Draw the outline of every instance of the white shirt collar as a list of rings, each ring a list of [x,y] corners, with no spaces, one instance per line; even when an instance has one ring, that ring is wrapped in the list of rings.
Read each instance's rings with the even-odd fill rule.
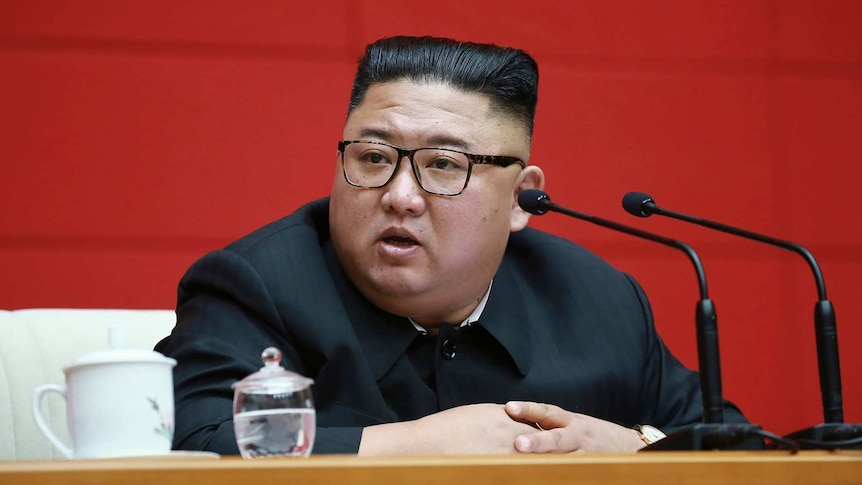
[[[460,328],[467,327],[478,321],[485,307],[490,294],[491,288],[493,284],[493,280],[492,280],[482,299],[470,315],[457,326]],[[428,332],[421,326],[411,319],[408,318],[413,326],[422,334],[426,336]]]

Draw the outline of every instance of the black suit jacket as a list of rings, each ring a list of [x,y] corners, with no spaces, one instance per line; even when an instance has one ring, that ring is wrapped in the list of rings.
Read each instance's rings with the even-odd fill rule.
[[[480,322],[459,330],[444,325],[438,337],[422,337],[405,317],[390,314],[372,305],[352,285],[337,262],[329,237],[327,198],[309,204],[221,250],[205,255],[189,269],[179,286],[176,328],[155,349],[178,360],[175,370],[176,448],[210,450],[225,454],[238,453],[233,432],[231,384],[260,369],[260,351],[269,346],[281,348],[285,367],[316,380],[313,389],[318,427],[314,453],[356,453],[364,426],[413,419],[463,404],[525,400],[548,403],[624,425],[651,424],[668,432],[701,419],[701,399],[697,374],[684,368],[670,353],[655,331],[648,301],[638,283],[574,243],[530,228],[512,234]],[[725,414],[728,422],[745,420],[729,402]]]

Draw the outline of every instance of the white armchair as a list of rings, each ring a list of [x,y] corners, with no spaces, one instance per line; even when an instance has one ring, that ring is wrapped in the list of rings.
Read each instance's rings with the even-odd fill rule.
[[[38,429],[32,416],[32,396],[34,388],[45,383],[63,383],[65,378],[61,368],[77,357],[85,353],[108,348],[108,327],[116,323],[125,329],[125,346],[131,348],[152,349],[157,342],[171,332],[176,320],[173,310],[44,309],[0,310],[0,460],[50,460],[63,458]],[[43,414],[59,438],[69,444],[64,401],[56,395],[46,398]]]

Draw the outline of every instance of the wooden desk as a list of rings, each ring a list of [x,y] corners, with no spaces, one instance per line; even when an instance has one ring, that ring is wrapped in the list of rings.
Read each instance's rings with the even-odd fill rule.
[[[211,484],[240,485],[260,483],[287,483],[300,485],[320,483],[353,484],[437,483],[478,485],[487,484],[544,484],[583,483],[628,484],[652,483],[661,484],[690,483],[707,484],[841,484],[862,483],[862,451],[823,452],[813,451],[791,455],[786,452],[768,451],[764,452],[663,452],[628,455],[605,454],[581,455],[526,455],[475,457],[362,458],[353,456],[324,456],[305,459],[283,459],[243,460],[237,457],[214,459],[185,458],[40,462],[0,462],[0,485],[61,484]]]

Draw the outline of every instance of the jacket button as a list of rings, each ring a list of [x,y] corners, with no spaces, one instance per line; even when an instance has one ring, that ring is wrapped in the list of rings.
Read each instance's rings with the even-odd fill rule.
[[[456,346],[454,341],[450,339],[445,339],[442,344],[442,355],[444,359],[449,360],[453,359],[455,356]]]

